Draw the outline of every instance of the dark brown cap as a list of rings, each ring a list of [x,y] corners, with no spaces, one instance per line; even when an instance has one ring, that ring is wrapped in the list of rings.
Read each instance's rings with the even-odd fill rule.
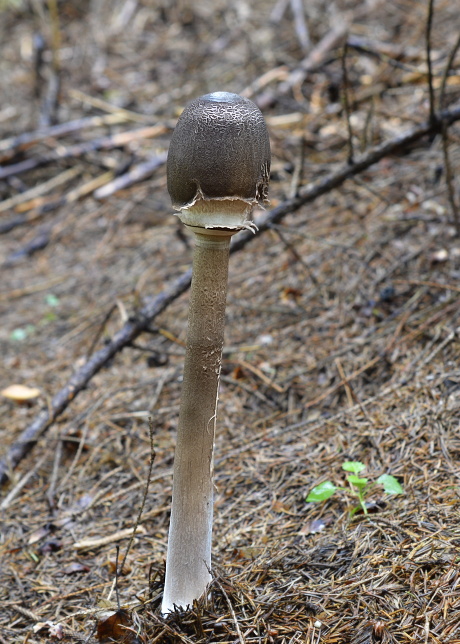
[[[262,113],[253,102],[236,94],[225,92],[216,92],[199,97],[186,106],[178,121],[172,137],[168,155],[167,168],[168,190],[174,207],[178,210],[192,206],[200,200],[239,200],[251,205],[267,202],[270,165],[270,146],[268,132]]]

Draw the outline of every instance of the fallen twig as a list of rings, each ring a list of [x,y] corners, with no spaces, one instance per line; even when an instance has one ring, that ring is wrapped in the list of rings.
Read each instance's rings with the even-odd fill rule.
[[[433,83],[433,75],[431,55],[431,35],[433,19],[433,10],[434,0],[428,0],[428,14],[426,24],[426,54],[427,72],[428,80],[429,100],[430,122],[434,123],[436,118],[435,107],[435,97]]]
[[[124,189],[134,184],[147,178],[161,165],[166,162],[167,154],[166,152],[149,159],[149,160],[133,167],[127,172],[118,177],[97,189],[94,193],[94,197],[97,199],[102,199],[107,197],[119,190]]]
[[[65,195],[43,201],[43,198],[21,205],[24,210],[28,204],[31,208],[26,212],[18,214],[0,223],[0,234],[5,234],[17,227],[25,225],[40,218],[44,215],[65,205],[93,193],[95,198],[100,199],[105,198],[117,191],[130,186],[147,178],[160,166],[166,161],[166,153],[161,153],[135,166],[125,173],[114,179],[113,171],[108,171],[71,190]],[[6,202],[0,202],[0,212],[2,211],[2,207]],[[8,257],[7,262],[12,259]],[[22,195],[18,195],[18,200]]]
[[[9,477],[9,471],[15,467],[32,448],[43,433],[66,408],[75,397],[88,383],[95,374],[114,356],[123,348],[132,342],[140,333],[148,328],[152,320],[166,308],[169,304],[180,296],[189,287],[191,280],[191,269],[185,273],[174,283],[170,289],[161,293],[143,307],[134,318],[128,320],[108,344],[98,351],[79,369],[73,375],[65,386],[54,396],[48,409],[41,411],[29,427],[24,430],[19,439],[10,447],[6,459],[0,462],[0,482],[6,481]]]
[[[133,532],[133,528],[126,528],[112,534],[101,537],[97,537],[87,538],[73,544],[73,548],[76,550],[90,550],[124,539],[132,537]],[[134,532],[136,534],[145,534],[145,528],[142,526],[136,526]]]
[[[10,473],[32,448],[40,437],[101,368],[122,349],[131,343],[144,331],[148,329],[155,317],[163,311],[189,287],[191,280],[191,270],[188,270],[167,290],[159,294],[151,300],[133,317],[129,319],[108,344],[98,351],[73,375],[65,386],[55,395],[48,409],[42,411],[10,448],[5,459],[0,462],[0,484],[10,479]],[[403,151],[426,136],[436,134],[443,125],[447,126],[460,120],[460,104],[455,107],[438,114],[435,123],[428,122],[375,147],[359,157],[351,164],[347,164],[325,177],[303,188],[296,197],[287,200],[268,212],[257,221],[258,234],[270,229],[271,225],[279,222],[288,214],[294,212],[307,203],[343,184],[346,180],[367,169],[388,155]],[[246,246],[255,236],[250,232],[245,232],[232,244],[231,252],[237,252]]]
[[[66,170],[56,176],[45,182],[41,183],[26,191],[0,202],[0,213],[14,208],[18,211],[23,211],[28,210],[29,203],[34,201],[38,198],[77,177],[82,171],[82,166],[76,166]]]
[[[125,145],[130,142],[141,139],[152,138],[158,136],[167,132],[169,128],[165,125],[157,125],[119,133],[112,136],[103,137],[67,147],[62,147],[47,154],[42,155],[0,168],[0,180],[29,171],[55,161],[70,158],[79,157],[90,152],[98,150],[108,150]]]
[[[152,118],[151,116],[138,113],[113,104],[100,98],[89,95],[77,89],[69,89],[69,96],[75,99],[98,109],[100,109],[111,114],[120,114],[127,120],[143,123],[150,123]]]
[[[258,106],[262,109],[270,104],[282,95],[288,94],[296,85],[301,84],[310,73],[321,66],[326,58],[330,51],[341,45],[347,37],[349,25],[345,23],[331,29],[316,45],[312,50],[287,77],[283,67],[275,68],[278,72],[281,82],[276,90],[269,89],[254,99]],[[243,93],[247,96],[250,96],[259,89],[257,80]]]
[[[303,51],[306,52],[311,48],[311,41],[307,24],[304,13],[304,8],[302,0],[290,0],[291,8],[294,18],[294,25],[298,41]]]
[[[341,168],[306,186],[299,191],[298,195],[285,201],[266,213],[256,222],[260,233],[266,230],[272,225],[278,223],[289,213],[294,212],[304,205],[340,186],[347,180],[361,173],[387,156],[403,151],[426,136],[438,133],[442,124],[448,126],[460,119],[460,104],[438,114],[438,123],[432,124],[427,122],[411,130],[370,149],[365,153],[357,157],[352,164],[344,164]],[[238,236],[232,246],[233,252],[242,248],[252,239],[253,235],[248,231]]]
[[[118,113],[101,116],[96,116],[83,118],[70,121],[60,124],[30,132],[26,132],[0,141],[0,162],[4,162],[15,154],[47,139],[55,139],[68,134],[88,128],[93,128],[118,124],[127,120],[127,117],[123,114]]]

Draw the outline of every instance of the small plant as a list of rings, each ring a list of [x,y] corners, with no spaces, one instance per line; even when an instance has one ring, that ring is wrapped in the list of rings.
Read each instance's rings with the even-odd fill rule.
[[[311,490],[306,499],[307,502],[319,503],[328,499],[337,491],[343,491],[357,498],[359,504],[350,510],[350,516],[353,516],[360,508],[366,516],[367,515],[366,498],[376,485],[382,485],[384,493],[393,495],[405,493],[403,488],[394,476],[387,474],[383,474],[373,483],[369,483],[369,479],[358,475],[367,467],[363,463],[355,461],[348,461],[343,463],[342,469],[351,473],[346,477],[350,487],[337,487],[330,481],[326,481],[315,487]]]

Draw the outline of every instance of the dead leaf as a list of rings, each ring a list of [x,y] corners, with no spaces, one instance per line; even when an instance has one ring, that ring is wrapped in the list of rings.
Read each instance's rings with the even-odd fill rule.
[[[119,576],[123,576],[128,574],[133,570],[127,561],[123,567],[123,570],[119,569],[118,572]],[[111,574],[115,574],[116,570],[116,561],[114,560],[108,560],[107,564],[109,571]]]
[[[36,543],[45,537],[50,533],[51,529],[50,523],[46,525],[41,527],[33,531],[30,535],[28,539],[28,545],[32,545]]]
[[[323,531],[332,521],[332,516],[326,516],[326,517],[318,519],[313,520],[305,525],[299,532],[299,534],[306,535],[311,534],[315,534]]]
[[[290,507],[279,500],[277,500],[272,503],[272,509],[274,512],[281,513],[289,514],[295,516],[295,514]]]
[[[302,290],[291,287],[285,287],[282,292],[281,295],[281,300],[284,302],[288,302],[293,300],[296,302],[303,295]]]
[[[85,573],[90,572],[90,567],[79,562],[73,562],[67,566],[62,570],[63,574],[67,574],[67,575],[84,572]]]
[[[45,554],[59,551],[62,547],[62,542],[56,539],[50,539],[40,546],[39,550],[41,554]]]
[[[33,630],[34,633],[40,633],[43,631],[47,630],[50,638],[61,640],[65,637],[64,628],[62,624],[56,624],[50,620],[45,622],[39,622],[34,625]]]
[[[39,389],[19,384],[13,384],[0,391],[0,395],[13,401],[19,404],[25,403],[29,402],[38,398],[41,393]]]
[[[131,617],[128,611],[124,609],[119,609],[108,617],[98,622],[97,629],[97,637],[101,644],[108,644],[111,642],[119,642],[123,644],[134,644],[139,640],[136,635],[131,629],[132,625]]]
[[[244,379],[246,377],[244,372],[242,368],[239,365],[235,367],[231,375],[232,375],[232,378],[236,380]]]

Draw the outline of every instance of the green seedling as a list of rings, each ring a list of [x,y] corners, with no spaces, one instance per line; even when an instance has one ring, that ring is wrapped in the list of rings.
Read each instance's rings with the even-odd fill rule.
[[[45,301],[48,306],[54,308],[59,306],[60,302],[59,298],[55,295],[51,293],[48,293],[45,297]]]
[[[30,336],[35,332],[36,328],[33,324],[29,324],[24,327],[20,327],[13,330],[10,334],[10,339],[16,342],[23,342],[26,338]]]
[[[360,508],[366,516],[368,514],[366,503],[366,498],[376,485],[382,485],[384,493],[393,495],[405,493],[402,487],[394,476],[387,474],[383,474],[374,483],[369,483],[369,479],[359,475],[366,467],[363,463],[355,461],[348,461],[343,463],[342,468],[345,471],[351,473],[346,477],[350,487],[337,487],[330,481],[326,481],[315,487],[311,490],[306,499],[307,502],[318,503],[329,499],[336,491],[343,491],[357,498],[359,504],[351,509],[350,516],[353,516]]]

